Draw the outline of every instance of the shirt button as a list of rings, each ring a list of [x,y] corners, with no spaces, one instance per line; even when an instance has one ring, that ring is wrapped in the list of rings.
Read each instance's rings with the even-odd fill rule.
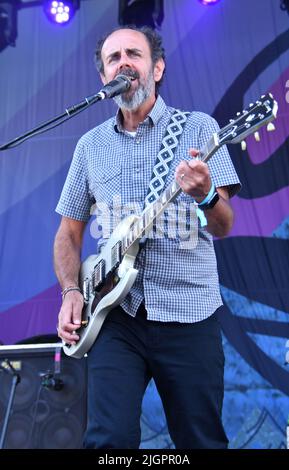
[[[136,139],[135,143],[136,141],[136,144],[138,144],[140,143],[140,139]]]
[[[138,173],[140,172],[140,168],[136,167],[138,168],[135,168],[135,172]]]

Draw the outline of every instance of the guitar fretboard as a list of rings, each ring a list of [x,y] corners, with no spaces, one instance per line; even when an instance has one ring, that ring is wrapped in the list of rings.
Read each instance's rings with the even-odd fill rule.
[[[254,103],[250,104],[248,108],[237,114],[237,119],[229,121],[231,122],[218,132],[214,133],[207,143],[201,149],[197,158],[206,163],[216,151],[224,144],[241,142],[244,138],[251,134],[261,126],[273,120],[277,116],[278,105],[269,92],[267,95],[262,95],[261,98]],[[121,254],[125,255],[129,248],[138,240],[145,236],[151,228],[154,222],[172,201],[183,191],[175,179],[155,201],[145,208],[138,220],[132,223],[129,234],[121,240]]]
[[[174,179],[155,201],[146,207],[139,217],[137,221],[133,222],[128,235],[122,239],[121,250],[123,256],[135,242],[145,236],[149,232],[155,221],[167,207],[182,191],[182,189],[176,180]],[[220,146],[218,136],[216,132],[201,149],[197,158],[203,162],[207,162]]]

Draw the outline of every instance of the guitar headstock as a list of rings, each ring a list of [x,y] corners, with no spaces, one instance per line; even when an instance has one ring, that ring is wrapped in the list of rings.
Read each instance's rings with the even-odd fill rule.
[[[270,93],[261,96],[259,100],[249,105],[242,113],[238,113],[236,119],[230,121],[230,123],[218,132],[219,145],[228,144],[233,144],[241,142],[249,135],[257,131],[262,126],[276,118],[278,108],[278,104]]]

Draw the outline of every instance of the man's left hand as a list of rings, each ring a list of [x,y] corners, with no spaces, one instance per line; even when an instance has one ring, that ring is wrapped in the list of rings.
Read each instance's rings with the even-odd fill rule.
[[[208,166],[207,164],[196,158],[199,153],[197,149],[190,148],[189,153],[193,160],[187,161],[182,161],[176,169],[175,176],[177,180],[183,191],[193,197],[197,202],[201,202],[205,198],[209,192],[212,184]]]

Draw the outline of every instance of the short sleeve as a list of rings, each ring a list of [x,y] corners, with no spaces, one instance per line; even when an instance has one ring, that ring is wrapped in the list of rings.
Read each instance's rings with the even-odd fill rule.
[[[208,161],[211,177],[217,188],[220,187],[226,186],[230,197],[232,197],[239,192],[241,188],[241,184],[228,151],[227,146],[223,145]],[[207,143],[214,133],[221,129],[215,119],[207,115],[205,120],[201,128],[199,137],[200,141],[200,149]]]
[[[87,171],[87,164],[84,146],[79,141],[76,147],[70,167],[67,176],[59,201],[55,211],[63,216],[86,222],[90,219],[90,210],[95,201],[89,190]]]

